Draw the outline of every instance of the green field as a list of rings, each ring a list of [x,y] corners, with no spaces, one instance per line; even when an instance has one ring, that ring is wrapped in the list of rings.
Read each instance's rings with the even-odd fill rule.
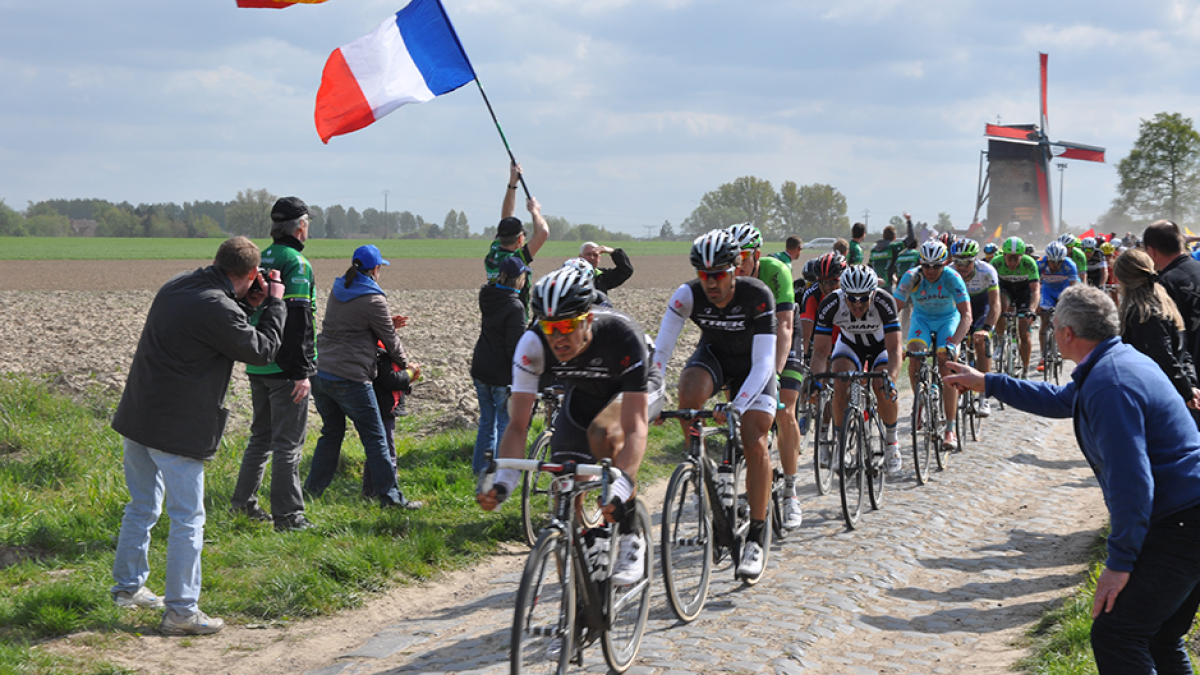
[[[6,237],[0,237],[0,260],[210,260],[220,242],[214,239]],[[435,240],[431,239],[343,240],[314,239],[306,242],[304,254],[311,259],[334,258],[349,258],[356,247],[368,243],[376,244],[387,259],[424,258],[471,258],[484,256],[491,241],[478,239],[462,240]],[[687,255],[691,242],[629,241],[616,242],[632,256]],[[580,241],[553,241],[547,243],[540,252],[541,256],[566,257],[578,255]],[[782,245],[767,244],[766,251],[782,250]],[[269,239],[256,240],[261,248],[270,244]]]

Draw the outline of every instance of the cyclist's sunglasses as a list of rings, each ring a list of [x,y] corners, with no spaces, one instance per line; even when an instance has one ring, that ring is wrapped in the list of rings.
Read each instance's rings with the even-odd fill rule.
[[[577,330],[580,326],[587,318],[588,314],[583,314],[573,318],[554,321],[541,320],[537,321],[541,330],[547,337],[557,332],[563,335],[567,335]]]
[[[733,267],[723,270],[697,270],[697,274],[700,280],[705,281],[710,280],[721,281],[735,272]]]
[[[871,294],[869,292],[868,294],[858,295],[846,295],[846,298],[849,303],[860,304],[864,304],[868,302],[871,298]]]
[[[971,256],[957,256],[954,260],[955,264],[960,265],[964,265],[969,264],[975,261],[975,258]]]
[[[832,277],[830,278],[820,279],[818,282],[819,286],[826,287],[836,285],[841,279],[837,277]]]
[[[940,263],[933,264],[921,264],[920,267],[924,269],[938,269],[944,267],[944,265]]]

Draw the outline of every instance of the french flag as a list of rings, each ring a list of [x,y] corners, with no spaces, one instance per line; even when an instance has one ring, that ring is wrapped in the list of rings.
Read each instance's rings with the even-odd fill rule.
[[[372,33],[334,51],[326,63],[316,100],[315,121],[320,139],[327,144],[333,136],[346,134],[367,126],[405,104],[425,102],[456,89],[475,79],[474,72],[439,0],[413,0],[408,5],[378,26]]]

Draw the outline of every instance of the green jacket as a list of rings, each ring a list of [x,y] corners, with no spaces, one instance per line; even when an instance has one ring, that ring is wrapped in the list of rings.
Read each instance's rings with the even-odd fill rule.
[[[281,346],[274,362],[265,366],[247,365],[247,374],[300,381],[316,374],[315,314],[316,310],[314,280],[312,266],[301,253],[304,244],[287,234],[262,251],[261,267],[268,270],[279,270],[284,289],[283,299],[287,313]],[[256,312],[250,319],[251,325],[256,325],[261,312]]]

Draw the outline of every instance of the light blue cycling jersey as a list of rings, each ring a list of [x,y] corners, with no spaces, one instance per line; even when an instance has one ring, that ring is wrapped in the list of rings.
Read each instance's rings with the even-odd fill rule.
[[[894,295],[899,300],[913,305],[913,312],[926,317],[940,319],[957,314],[957,304],[970,301],[966,285],[956,270],[949,267],[943,268],[942,274],[936,281],[930,282],[923,276],[921,267],[914,267],[906,272],[898,285]]]
[[[1078,282],[1078,273],[1077,268],[1072,260],[1064,260],[1057,271],[1051,271],[1048,261],[1044,258],[1038,261],[1038,268],[1041,279],[1041,294],[1040,307],[1053,307],[1062,291],[1072,284]]]

